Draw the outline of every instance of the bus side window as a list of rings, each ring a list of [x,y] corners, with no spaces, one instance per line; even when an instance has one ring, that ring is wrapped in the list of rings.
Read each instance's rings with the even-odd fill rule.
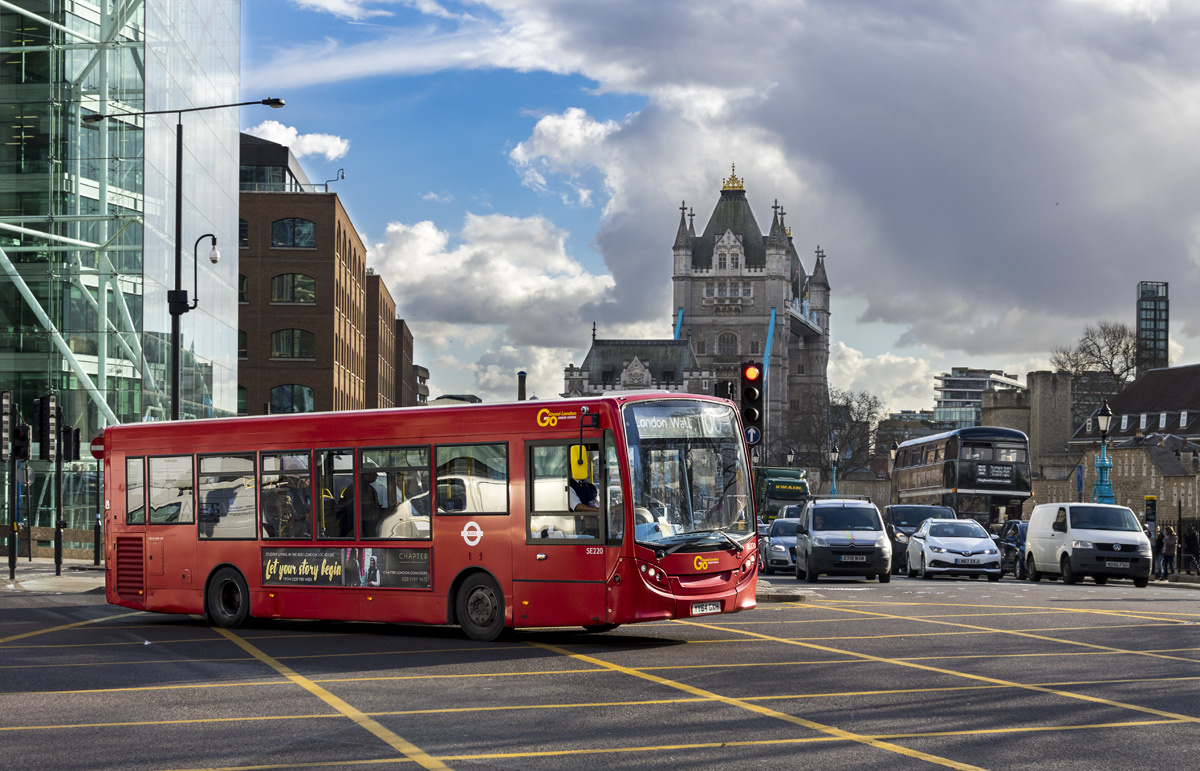
[[[305,451],[296,453],[263,454],[261,461],[260,493],[261,499],[261,531],[264,538],[311,539],[312,510],[310,464],[309,453]]]
[[[617,450],[611,439],[611,432],[606,447],[606,459],[607,473],[603,481],[607,486],[607,497],[602,496],[602,501],[607,505],[608,517],[608,529],[607,538],[609,543],[619,543],[623,540],[625,517],[622,486]]]
[[[193,501],[194,482],[193,475],[193,456],[153,457],[149,458],[149,483],[148,488],[150,524],[190,524],[194,522]]]
[[[436,448],[435,487],[435,505],[438,514],[508,514],[507,444],[477,444],[473,445],[440,446]]]
[[[598,488],[591,480],[595,479],[600,454],[595,446],[588,445],[588,481],[574,484],[570,474],[570,445],[535,445],[530,448],[529,479],[530,510],[528,525],[529,538],[535,538],[600,539],[601,498]],[[576,491],[573,496],[571,490],[572,484]],[[591,501],[583,500],[590,495]]]
[[[145,465],[144,457],[126,458],[126,524],[133,525],[145,524],[145,481],[144,477]]]
[[[324,539],[354,538],[355,494],[353,459],[352,450],[323,450],[316,453],[317,489],[319,497],[317,529],[318,537]]]
[[[199,461],[199,538],[233,539],[256,537],[257,521],[255,481],[255,460],[253,455],[231,456],[200,456]]]

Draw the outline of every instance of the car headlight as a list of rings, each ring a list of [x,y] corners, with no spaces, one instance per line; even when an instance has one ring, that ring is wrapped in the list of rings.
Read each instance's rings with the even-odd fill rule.
[[[827,539],[822,536],[815,536],[812,540],[812,545],[818,547],[826,547],[829,545]]]
[[[1073,548],[1080,549],[1095,549],[1093,542],[1084,540],[1074,540],[1072,543]]]
[[[998,554],[1000,550],[993,548],[992,549],[988,549],[983,553],[991,555]]]
[[[785,552],[787,550],[784,546],[777,544],[772,544],[770,548],[773,551],[781,552]]]
[[[948,550],[942,547],[936,546],[929,546],[930,550],[936,553],[946,553]]]
[[[909,537],[905,534],[901,532],[897,532],[895,536],[896,543],[904,544],[908,543]]]

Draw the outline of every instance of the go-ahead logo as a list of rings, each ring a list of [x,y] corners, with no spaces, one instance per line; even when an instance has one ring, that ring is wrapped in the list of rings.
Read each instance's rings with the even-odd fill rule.
[[[694,559],[693,563],[696,570],[706,570],[710,565],[715,566],[719,561],[717,558],[707,559],[701,556],[697,555]]]
[[[537,425],[541,427],[555,427],[560,419],[572,419],[576,418],[576,413],[564,411],[553,412],[549,409],[543,408],[536,414]]]

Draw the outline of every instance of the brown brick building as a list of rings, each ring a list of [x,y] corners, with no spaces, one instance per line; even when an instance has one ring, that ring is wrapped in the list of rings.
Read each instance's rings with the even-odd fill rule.
[[[398,326],[395,303],[381,278],[366,268],[366,248],[337,195],[309,182],[287,147],[243,134],[241,144],[239,308],[239,414],[348,410],[397,406]],[[411,334],[408,357],[411,371]]]

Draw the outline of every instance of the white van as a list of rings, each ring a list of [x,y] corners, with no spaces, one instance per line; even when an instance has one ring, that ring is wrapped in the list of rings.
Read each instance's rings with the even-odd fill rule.
[[[1137,518],[1129,508],[1115,505],[1087,503],[1049,503],[1036,506],[1031,514],[1026,539],[1027,579],[1037,582],[1044,574],[1062,575],[1064,583],[1074,583],[1084,576],[1092,576],[1097,584],[1105,584],[1109,577],[1132,578],[1136,587],[1147,587],[1152,569],[1151,545]]]

